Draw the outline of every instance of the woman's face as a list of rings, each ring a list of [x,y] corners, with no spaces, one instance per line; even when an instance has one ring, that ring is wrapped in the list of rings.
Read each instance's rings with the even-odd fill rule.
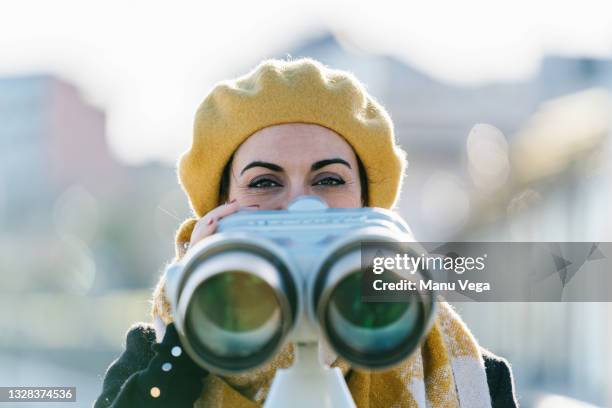
[[[259,209],[285,209],[292,200],[301,195],[315,195],[321,198],[332,208],[352,208],[361,207],[361,189],[357,159],[351,147],[343,138],[333,131],[319,125],[294,123],[277,125],[265,128],[253,134],[235,152],[231,168],[229,188],[229,200],[235,200],[242,206],[252,206]]]

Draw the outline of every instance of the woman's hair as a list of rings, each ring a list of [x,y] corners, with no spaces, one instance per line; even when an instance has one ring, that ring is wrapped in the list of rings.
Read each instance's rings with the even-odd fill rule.
[[[231,168],[233,160],[233,155],[224,167],[220,183],[219,198],[219,203],[223,203],[227,202],[229,198],[229,194],[231,175]],[[356,154],[356,158],[358,165],[359,178],[361,187],[361,200],[363,206],[367,206],[369,201],[367,176],[364,165],[358,156]]]

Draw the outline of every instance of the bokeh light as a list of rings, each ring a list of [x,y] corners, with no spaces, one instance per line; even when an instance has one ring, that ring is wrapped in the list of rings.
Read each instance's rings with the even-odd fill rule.
[[[486,124],[477,124],[471,130],[468,136],[466,145],[468,161],[469,171],[472,181],[477,188],[487,193],[491,193],[496,191],[506,184],[510,173],[510,168],[508,156],[508,144],[502,132],[494,126]]]

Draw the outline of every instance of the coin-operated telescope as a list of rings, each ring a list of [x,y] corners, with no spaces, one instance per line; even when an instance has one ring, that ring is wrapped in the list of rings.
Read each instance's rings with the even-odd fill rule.
[[[355,407],[339,368],[327,368],[318,360],[317,343],[322,340],[353,366],[369,369],[384,369],[400,362],[411,354],[428,331],[434,312],[435,300],[433,294],[413,290],[403,302],[361,302],[362,263],[361,244],[367,242],[415,243],[405,222],[393,212],[379,208],[330,209],[317,197],[305,196],[294,200],[287,210],[239,212],[220,220],[217,233],[197,243],[181,261],[168,267],[165,286],[172,305],[174,319],[183,346],[195,362],[215,374],[223,375],[247,372],[268,362],[281,348],[286,341],[293,341],[297,355],[291,368],[278,370],[266,401],[266,407]]]

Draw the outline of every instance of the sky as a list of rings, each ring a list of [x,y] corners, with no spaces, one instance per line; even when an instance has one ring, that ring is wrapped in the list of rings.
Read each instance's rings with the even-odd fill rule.
[[[51,73],[74,84],[88,101],[106,112],[109,143],[112,151],[120,160],[130,163],[159,160],[171,163],[189,146],[194,112],[215,82],[245,71],[262,59],[299,44],[305,39],[329,30],[366,52],[393,55],[438,80],[466,86],[487,82],[525,79],[537,71],[542,56],[547,54],[584,55],[612,58],[612,2],[589,0],[571,2],[524,0],[501,2],[486,0],[440,1],[432,0],[417,2],[379,0],[375,2],[339,0],[281,1],[179,1],[171,2],[109,0],[102,2],[69,0],[41,1],[9,1],[0,2],[0,76]]]

